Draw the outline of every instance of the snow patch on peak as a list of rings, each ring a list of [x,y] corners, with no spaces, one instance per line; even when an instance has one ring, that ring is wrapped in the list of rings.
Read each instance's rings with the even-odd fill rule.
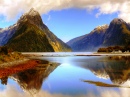
[[[27,14],[27,15],[34,16],[40,14],[33,8],[31,8]]]
[[[93,29],[90,33],[91,34],[96,33],[100,34],[98,33],[103,33],[101,34],[105,33],[108,28],[108,25],[106,23],[105,25],[101,25],[100,27],[100,25]]]
[[[38,11],[37,11],[33,8],[32,7],[29,11],[29,12],[23,14],[20,18],[17,23],[17,26],[21,21],[25,21],[29,19],[30,20],[34,21],[35,20],[34,17],[38,17],[36,16],[40,17],[40,15]]]
[[[108,25],[107,24],[103,25],[100,25],[95,28],[104,29],[108,28]]]
[[[93,29],[95,30],[91,31],[91,33],[97,32],[101,33],[99,32],[105,32],[107,30],[108,26],[107,24],[103,25],[100,25]]]
[[[32,7],[29,11],[29,12],[23,14],[20,18],[23,18],[27,16],[35,16],[40,14],[33,8]]]

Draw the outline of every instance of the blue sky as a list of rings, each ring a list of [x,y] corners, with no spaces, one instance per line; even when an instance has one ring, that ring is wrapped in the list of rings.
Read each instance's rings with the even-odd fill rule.
[[[102,15],[98,17],[95,16],[97,12],[97,10],[95,10],[91,12],[89,12],[85,9],[69,8],[71,9],[67,9],[59,11],[51,11],[46,15],[42,15],[43,22],[48,26],[51,31],[61,39],[66,42],[71,39],[79,36],[84,35],[88,33],[90,33],[90,31],[91,31],[96,27],[100,25],[108,24],[109,26],[109,22],[110,23],[112,19],[117,18],[117,14],[115,13],[107,15]]]
[[[130,12],[129,7],[130,1],[128,0],[114,0],[116,1],[110,0],[105,1],[101,0],[27,0],[29,1],[23,0],[1,0],[0,3],[0,28],[8,27],[8,26],[12,25],[17,22],[17,21],[23,13],[25,13],[29,11],[32,7],[40,13],[42,17],[44,24],[46,24],[51,31],[58,37],[65,42],[66,42],[73,38],[89,33],[96,27],[100,25],[109,24],[114,18],[118,18],[118,17],[123,19],[127,22],[130,22]]]

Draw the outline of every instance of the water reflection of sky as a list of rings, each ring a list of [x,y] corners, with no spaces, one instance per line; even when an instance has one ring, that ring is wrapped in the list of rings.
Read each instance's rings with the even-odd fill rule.
[[[100,79],[97,77],[90,71],[86,69],[77,67],[77,66],[72,65],[67,63],[62,63],[64,64],[60,64],[62,65],[60,66],[51,74],[50,75],[44,83],[43,87],[42,87],[43,89],[51,92],[52,93],[59,93],[71,95],[78,95],[83,94],[85,95],[89,93],[89,92],[93,92],[93,94],[97,94],[98,92],[98,90],[96,86],[92,85],[91,85],[87,83],[82,82],[81,80],[89,80],[104,81],[108,83],[111,83],[110,80]],[[97,87],[100,88],[102,87]]]
[[[111,80],[108,78],[109,79],[104,79],[100,78],[93,73],[91,73],[93,72],[89,69],[96,66],[99,68],[103,64],[105,63],[107,66],[108,61],[102,60],[102,57],[89,57],[81,56],[83,57],[77,56],[78,57],[71,56],[67,57],[51,57],[41,58],[44,60],[48,60],[52,62],[55,62],[62,63],[51,73],[50,74],[44,82],[43,80],[42,88],[38,94],[34,95],[36,97],[130,97],[129,90],[130,92],[130,89],[128,88],[104,87],[95,86],[95,85],[84,82],[81,80],[89,80],[103,82],[109,84],[113,84]],[[23,92],[19,85],[14,81],[11,79],[8,80],[8,86],[0,85],[0,97],[15,97],[17,94],[17,97],[31,97],[31,96]],[[128,80],[125,84],[125,85],[129,85],[130,82]],[[116,61],[118,65],[119,62],[120,61]],[[112,64],[113,60],[112,62],[109,62]]]

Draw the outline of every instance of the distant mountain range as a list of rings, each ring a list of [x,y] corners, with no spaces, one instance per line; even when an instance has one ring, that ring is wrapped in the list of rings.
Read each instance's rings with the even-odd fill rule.
[[[99,26],[97,27],[88,34],[75,38],[66,43],[65,43],[54,35],[42,21],[40,14],[32,8],[28,13],[23,14],[17,22],[17,23],[7,28],[0,28],[0,46],[6,46],[16,51],[25,52],[62,52],[71,51],[71,47],[73,51],[97,51],[99,47],[117,46],[128,46],[130,43],[130,24],[125,22],[124,20],[117,18],[113,19],[110,24],[111,25],[107,25]]]
[[[28,13],[23,14],[17,22],[17,23],[7,28],[0,29],[0,46],[7,46],[7,47],[12,49],[16,51],[25,52],[58,52],[62,52],[71,51],[71,48],[67,45],[61,40],[54,35],[42,21],[40,14],[32,8]]]
[[[75,38],[67,42],[67,44],[71,47],[73,51],[97,51],[99,47],[115,46],[116,45],[121,46],[125,46],[130,44],[130,24],[125,22],[124,20],[117,18],[116,18],[112,20],[109,26],[107,25],[99,26],[97,27],[92,31],[88,34]]]

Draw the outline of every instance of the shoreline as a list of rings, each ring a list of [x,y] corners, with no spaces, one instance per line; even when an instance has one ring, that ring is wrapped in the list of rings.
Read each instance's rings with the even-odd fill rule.
[[[9,62],[5,62],[0,64],[0,68],[4,68],[16,66],[20,64],[25,63],[30,60],[38,60],[34,58],[39,57],[63,57],[76,56],[74,57],[79,56],[89,56],[87,57],[96,56],[130,56],[130,53],[125,54],[127,53],[115,53],[117,54],[113,53],[99,53],[95,52],[90,54],[91,53],[86,54],[88,53],[84,53],[80,52],[82,53],[78,52],[77,55],[74,51],[75,54],[74,55],[72,51],[72,55],[69,51],[69,54],[64,53],[66,54],[62,53],[64,54],[59,53],[61,54],[57,54],[57,52],[55,52],[47,54],[41,54],[44,52],[38,53],[33,54],[35,53],[30,53],[31,52],[24,54],[23,52],[22,54],[25,58],[17,60],[16,60]]]
[[[82,53],[78,52],[74,52],[70,53],[71,52],[67,53],[69,52],[48,52],[50,53],[46,52],[45,53],[43,52],[39,53],[41,52],[35,53],[37,52],[33,53],[35,52],[30,52],[28,53],[22,53],[23,55],[24,56],[29,58],[34,57],[62,57],[75,56],[130,56],[130,53],[106,53],[102,52],[104,53],[93,52],[89,53],[91,52],[84,52],[86,53],[80,52]]]
[[[0,68],[5,68],[9,67],[16,66],[22,63],[29,61],[31,59],[24,58],[26,59],[22,59],[9,62],[2,63],[0,64]]]
[[[7,77],[9,77],[9,76],[14,74],[17,73],[22,72],[26,70],[35,68],[36,67],[40,64],[46,64],[47,67],[49,63],[49,61],[42,60],[36,59],[25,59],[23,60],[13,61],[11,64],[7,63],[2,64],[4,65],[0,64],[1,65],[0,68],[0,79]]]

